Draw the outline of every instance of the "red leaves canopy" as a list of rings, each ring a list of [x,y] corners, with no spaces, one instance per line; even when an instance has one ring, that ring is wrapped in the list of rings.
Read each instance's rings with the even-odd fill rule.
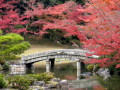
[[[90,18],[89,19],[89,24],[88,22],[84,28],[84,26],[82,27],[85,31],[86,35],[90,38],[86,41],[86,47],[91,50],[96,52],[94,53],[103,57],[100,58],[102,59],[97,60],[95,59],[91,61],[91,60],[88,62],[93,63],[99,63],[102,65],[100,66],[106,67],[114,64],[118,64],[116,65],[117,68],[120,67],[120,65],[117,63],[120,63],[120,45],[120,16],[119,18],[120,12],[120,4],[119,0],[90,0],[90,3],[88,4],[86,4],[86,9],[82,10],[83,11],[86,13],[86,17]],[[87,13],[90,13],[88,16]],[[80,8],[79,11],[81,11]]]
[[[79,28],[78,24],[80,24],[80,22],[84,20],[80,19],[85,17],[82,15],[83,13],[78,11],[78,9],[81,9],[82,8],[81,5],[77,5],[75,2],[71,1],[52,7],[45,8],[45,9],[37,7],[33,7],[33,10],[29,10],[25,12],[27,13],[24,14],[29,15],[33,18],[35,16],[39,19],[38,21],[34,21],[31,25],[32,26],[37,26],[41,29],[38,29],[39,32],[39,30],[44,32],[48,29],[60,29],[67,34],[64,35],[66,36],[64,37],[73,35],[75,36],[78,36],[80,40],[84,40],[85,38],[85,37],[81,32]]]
[[[26,28],[19,29],[15,29],[15,26],[18,25],[24,25],[24,27],[27,23],[28,25],[28,21],[23,19],[28,18],[28,16],[22,16],[21,14],[21,17],[19,13],[18,12],[17,14],[18,10],[13,10],[15,7],[13,4],[21,2],[19,0],[15,1],[17,0],[8,1],[6,2],[5,0],[1,0],[0,3],[0,14],[1,12],[0,19],[0,29],[1,29],[6,32],[8,33],[11,32],[21,33],[22,32],[26,32]]]

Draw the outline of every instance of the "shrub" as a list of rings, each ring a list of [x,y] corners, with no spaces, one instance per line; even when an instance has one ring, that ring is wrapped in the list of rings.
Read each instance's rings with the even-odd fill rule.
[[[8,79],[8,83],[12,85],[12,87],[20,90],[27,90],[28,89],[31,82],[29,79],[21,76],[16,76],[12,77],[9,77]]]
[[[54,77],[51,73],[51,75],[46,73],[42,73],[40,74],[29,74],[29,76],[34,78],[38,81],[45,81],[47,84],[47,80],[48,81]]]
[[[0,65],[0,71],[3,69],[1,63]]]
[[[116,64],[115,64],[113,65],[112,65],[108,67],[110,71],[110,74],[113,75],[119,75],[120,77],[120,68],[116,68]]]
[[[9,70],[9,64],[7,63],[6,62],[3,66],[4,71],[5,70]]]
[[[90,71],[92,71],[94,66],[95,65],[91,64],[87,66],[87,69]]]
[[[5,60],[1,60],[0,58],[0,64],[3,64],[1,65],[5,64]]]
[[[90,71],[92,71],[94,67],[95,65],[96,67],[95,71],[97,71],[100,67],[100,65],[99,64],[93,65],[95,64],[91,64],[87,66],[87,69]]]
[[[27,90],[31,84],[32,85],[35,81],[45,81],[46,83],[51,79],[53,78],[53,75],[51,74],[48,75],[47,73],[43,73],[39,74],[29,74],[21,76],[17,76],[11,77],[8,78],[8,83],[12,85],[12,87],[20,90]]]
[[[29,75],[23,75],[24,78],[28,79],[29,82],[30,80],[30,85],[31,85],[36,81],[38,80],[33,77],[32,78],[32,74],[27,74]]]
[[[4,34],[3,33],[1,29],[0,31],[0,35]]]
[[[0,88],[3,88],[7,86],[6,83],[4,75],[0,73]]]

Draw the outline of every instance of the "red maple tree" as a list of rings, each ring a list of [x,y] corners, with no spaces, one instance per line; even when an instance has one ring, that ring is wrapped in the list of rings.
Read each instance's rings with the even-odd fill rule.
[[[42,4],[38,4],[37,7],[33,5],[31,5],[32,9],[33,10],[29,9],[26,11],[25,15],[29,15],[33,20],[35,16],[36,18],[37,16],[37,21],[33,21],[30,26],[37,26],[39,27],[38,30],[34,30],[33,33],[38,35],[42,35],[41,36],[45,34],[46,33],[48,32],[45,30],[60,29],[65,33],[65,37],[73,35],[74,36],[78,36],[80,40],[81,41],[82,41],[86,38],[82,33],[79,27],[79,24],[84,20],[82,19],[81,18],[85,18],[82,14],[84,13],[77,10],[82,8],[82,6],[81,5],[77,5],[75,2],[71,1],[68,2],[67,2],[63,4],[57,5],[53,7],[48,7],[44,9],[44,8]],[[80,17],[77,16],[81,16],[81,17],[80,19]]]
[[[85,26],[81,26],[81,29],[84,29],[84,34],[85,32],[87,37],[88,37],[86,41],[85,46],[86,47],[90,50],[96,52],[93,54],[99,55],[100,57],[98,60],[96,59],[89,60],[89,63],[101,63],[99,64],[103,67],[108,67],[108,66],[116,64],[116,68],[119,68],[120,66],[120,48],[120,16],[119,18],[120,12],[120,4],[119,0],[90,0],[89,3],[86,3],[86,8],[84,9],[79,9],[77,10],[81,12],[83,11],[87,18],[88,24],[87,22]]]
[[[28,23],[27,17],[28,19],[29,17],[24,15],[24,16],[19,14],[19,10],[14,8],[17,7],[13,5],[15,4],[18,3],[16,4],[20,3],[20,0],[16,0],[18,1],[14,0],[9,1],[3,0],[1,0],[0,3],[0,29],[1,29],[6,33],[12,32],[17,33],[21,34],[20,33],[22,32],[27,33],[26,26]],[[22,28],[15,28],[16,25],[22,25]]]

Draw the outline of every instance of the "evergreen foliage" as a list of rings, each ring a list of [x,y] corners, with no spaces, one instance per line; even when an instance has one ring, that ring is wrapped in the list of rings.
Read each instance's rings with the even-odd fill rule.
[[[28,90],[29,86],[34,85],[32,84],[36,81],[45,81],[46,84],[49,80],[50,82],[50,78],[51,80],[54,76],[53,77],[52,73],[46,74],[48,73],[42,73],[40,74],[28,74],[21,76],[15,76],[7,78],[9,85],[10,83],[12,87],[16,89],[23,90]]]
[[[0,37],[0,62],[4,62],[6,60],[12,60],[17,58],[16,54],[17,55],[22,53],[31,46],[30,45],[28,42],[24,41],[24,39],[21,35],[13,33],[8,33],[10,34],[2,35]]]
[[[0,88],[2,88],[6,87],[6,82],[3,74],[0,73]]]

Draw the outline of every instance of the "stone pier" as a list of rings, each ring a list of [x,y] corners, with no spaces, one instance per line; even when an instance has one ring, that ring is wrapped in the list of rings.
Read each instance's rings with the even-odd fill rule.
[[[50,72],[50,60],[48,60],[50,59],[46,60],[46,72]]]
[[[81,64],[80,60],[77,60],[77,80],[80,80],[81,76]]]
[[[46,60],[46,72],[50,72],[50,71],[54,72],[55,62],[55,58],[50,59]]]

